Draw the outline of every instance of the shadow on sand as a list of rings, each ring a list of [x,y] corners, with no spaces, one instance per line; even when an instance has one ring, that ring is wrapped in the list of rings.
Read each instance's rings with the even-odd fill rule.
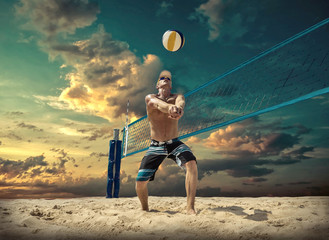
[[[248,214],[243,211],[246,210],[241,207],[235,206],[232,206],[228,207],[219,207],[211,209],[211,210],[215,211],[219,211],[230,212],[237,215],[242,216],[246,216],[243,218],[255,221],[264,221],[268,220],[268,214],[272,214],[272,212],[258,209],[254,209],[254,213],[252,214]]]
[[[161,213],[160,212],[172,215],[180,213],[179,211],[171,211],[169,210],[165,211],[161,211],[154,209],[150,210],[149,212],[157,213]]]

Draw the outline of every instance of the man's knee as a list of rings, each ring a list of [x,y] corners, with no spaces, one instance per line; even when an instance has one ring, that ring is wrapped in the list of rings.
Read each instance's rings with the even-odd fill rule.
[[[136,181],[136,189],[138,189],[145,188],[147,185],[148,181]]]
[[[188,161],[185,165],[187,171],[192,172],[197,172],[197,165],[196,160],[190,160],[192,161]]]

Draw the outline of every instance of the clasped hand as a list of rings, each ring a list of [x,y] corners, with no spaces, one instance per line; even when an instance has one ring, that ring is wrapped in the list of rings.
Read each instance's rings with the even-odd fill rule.
[[[169,111],[168,112],[169,116],[168,117],[172,119],[176,119],[177,120],[183,116],[183,112],[184,112],[182,108],[180,107],[178,107],[174,105],[173,105],[169,107]]]

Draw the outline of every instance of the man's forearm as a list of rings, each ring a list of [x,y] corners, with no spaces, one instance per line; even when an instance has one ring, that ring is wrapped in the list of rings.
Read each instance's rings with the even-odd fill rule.
[[[164,113],[169,113],[169,108],[174,105],[173,104],[169,104],[159,99],[154,98],[152,99],[151,99],[149,103],[152,107],[157,109]]]
[[[182,109],[184,109],[185,105],[185,102],[183,101],[181,102],[179,102],[175,104],[176,106]]]
[[[176,101],[175,105],[180,108],[183,109],[184,109],[185,105],[185,100],[183,96],[179,96]]]

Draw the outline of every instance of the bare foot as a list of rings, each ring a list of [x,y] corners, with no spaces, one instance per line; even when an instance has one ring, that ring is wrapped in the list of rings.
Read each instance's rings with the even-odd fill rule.
[[[187,212],[188,215],[196,215],[197,214],[195,210],[193,209],[188,209]]]

